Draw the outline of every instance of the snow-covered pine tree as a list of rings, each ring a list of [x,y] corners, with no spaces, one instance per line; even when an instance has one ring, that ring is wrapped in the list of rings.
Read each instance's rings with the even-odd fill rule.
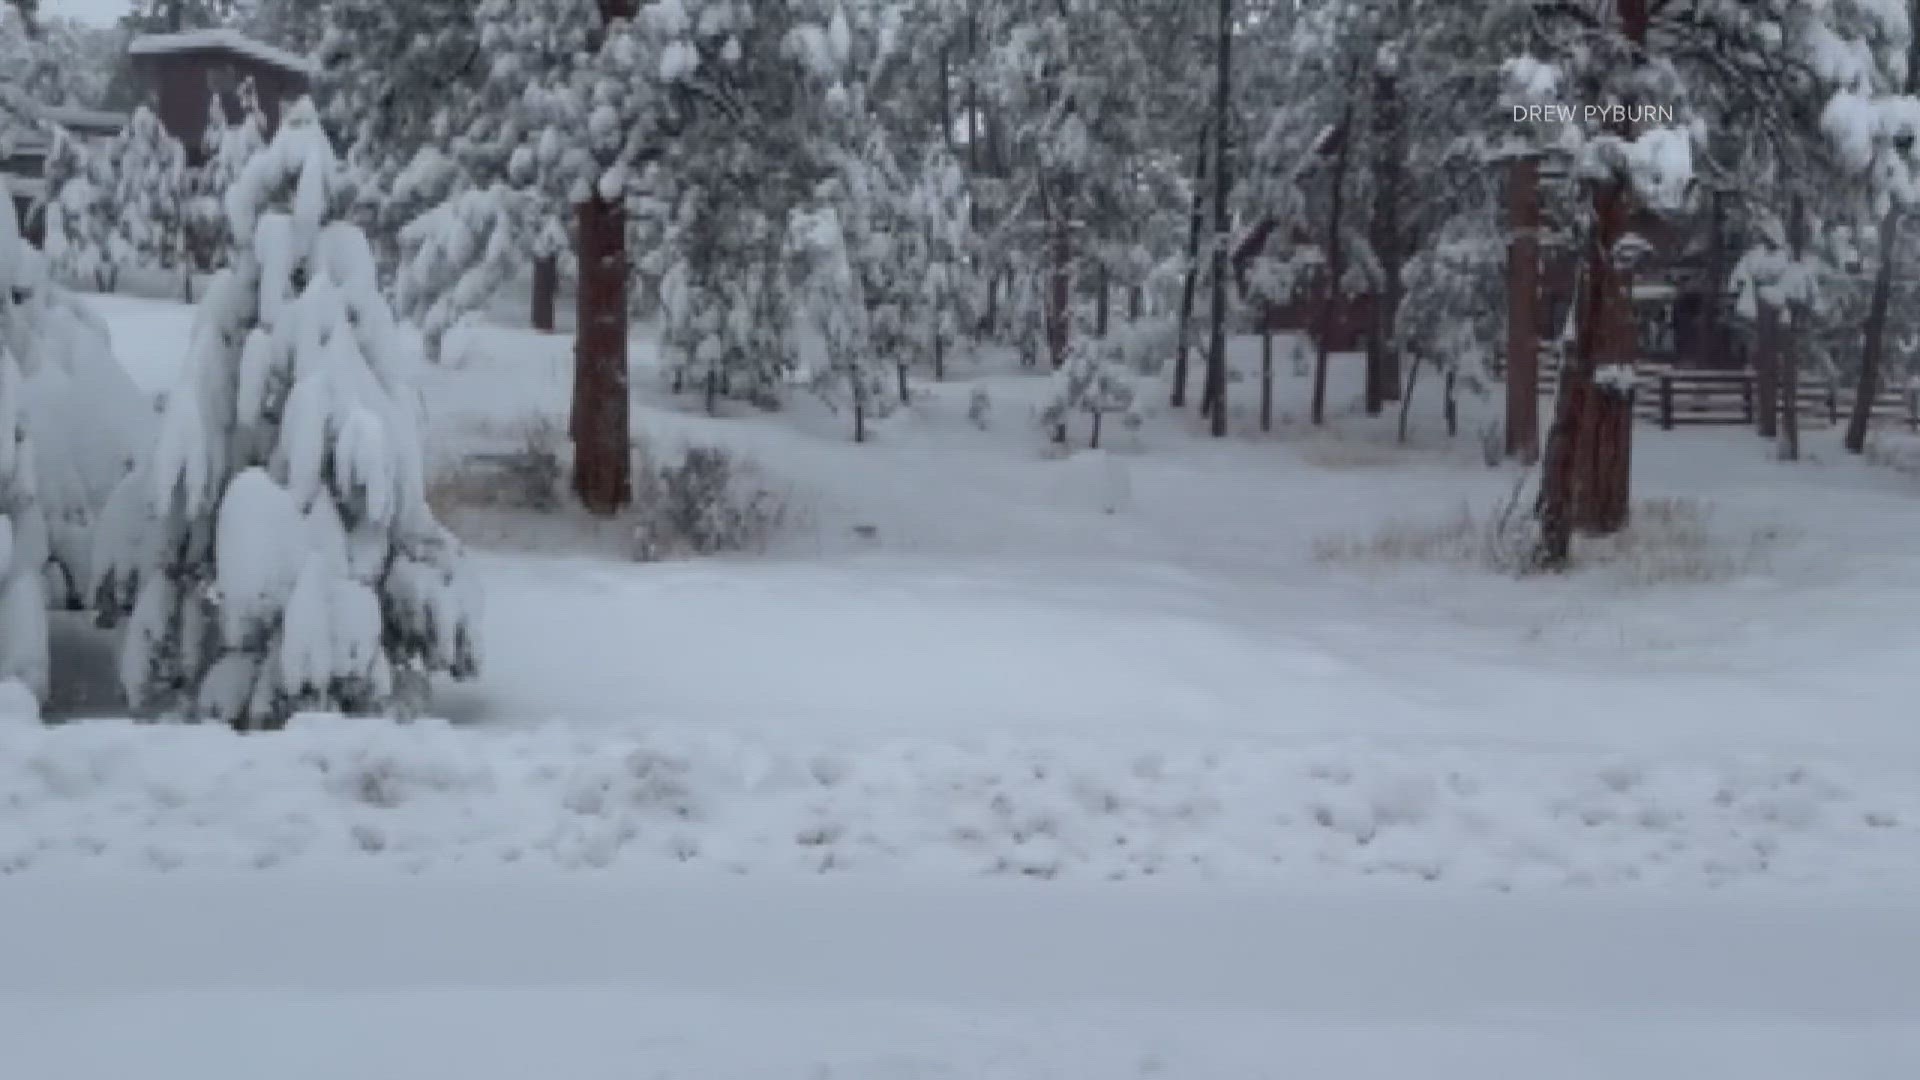
[[[1067,442],[1070,422],[1076,414],[1090,417],[1089,448],[1099,450],[1105,417],[1117,416],[1130,430],[1142,424],[1141,397],[1134,374],[1127,361],[1124,341],[1114,336],[1102,337],[1080,332],[1069,345],[1066,362],[1054,372],[1052,394],[1040,411],[1040,423],[1056,442]]]
[[[44,248],[58,277],[66,283],[112,293],[130,254],[118,229],[111,199],[117,185],[111,155],[85,144],[62,129],[56,130],[53,145],[44,168],[47,190]]]
[[[228,234],[224,197],[250,160],[265,146],[268,124],[251,78],[242,82],[236,94],[242,112],[238,120],[229,120],[221,95],[213,94],[203,144],[205,162],[192,176],[193,193],[188,212],[189,239],[194,260],[210,270],[229,266],[233,256],[232,239]]]
[[[887,360],[876,353],[870,309],[861,278],[849,254],[848,236],[834,199],[827,198],[824,205],[795,215],[791,240],[800,277],[797,290],[812,326],[818,331],[825,352],[824,363],[814,378],[814,389],[834,408],[845,408],[853,414],[855,442],[866,442],[869,421],[891,411]]]
[[[191,183],[184,146],[169,133],[151,109],[140,106],[112,147],[115,185],[111,198],[115,228],[124,248],[138,266],[180,273],[187,301],[192,299],[192,268],[189,250]]]
[[[224,720],[242,728],[276,727],[301,711],[404,714],[420,705],[433,672],[468,678],[478,670],[478,595],[458,546],[426,506],[418,403],[405,379],[409,359],[392,314],[379,293],[374,259],[363,232],[342,218],[356,195],[308,100],[291,107],[272,143],[248,165],[226,198],[233,236],[252,238],[204,297],[182,379],[170,393],[154,456],[119,489],[101,531],[94,586],[103,618],[126,622],[120,674],[133,706],[171,716]]]
[[[44,256],[30,247],[22,248],[12,262],[7,289],[0,291],[0,351],[8,351],[24,377],[27,431],[35,449],[38,503],[47,527],[50,550],[47,587],[53,606],[76,610],[84,606],[95,526],[114,489],[149,447],[156,420],[151,396],[138,389],[113,353],[108,328],[79,299],[51,280]]]
[[[7,335],[0,337],[0,681],[16,681],[40,698],[47,689],[49,670],[47,618],[42,573],[48,557],[48,532],[38,501],[35,457],[27,426],[27,395],[23,374],[7,346]],[[0,288],[10,292],[25,249],[10,199],[0,198]]]

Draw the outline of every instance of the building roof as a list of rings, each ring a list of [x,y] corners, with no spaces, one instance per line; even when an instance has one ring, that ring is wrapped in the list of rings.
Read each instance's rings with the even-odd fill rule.
[[[126,127],[129,117],[126,113],[62,106],[48,106],[41,110],[43,117],[50,122],[76,132],[95,134],[117,134]]]
[[[129,44],[129,55],[149,56],[208,51],[231,52],[282,70],[307,77],[315,76],[318,69],[315,61],[255,40],[230,29],[219,28],[139,36]]]

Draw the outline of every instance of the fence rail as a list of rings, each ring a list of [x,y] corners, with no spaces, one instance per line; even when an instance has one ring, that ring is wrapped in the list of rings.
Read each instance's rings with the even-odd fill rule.
[[[1669,430],[1683,426],[1710,426],[1757,425],[1759,400],[1757,378],[1752,371],[1695,370],[1643,365],[1634,383],[1635,417]],[[1843,424],[1852,414],[1854,390],[1825,380],[1800,380],[1795,398],[1797,418],[1803,427],[1818,428]],[[1872,426],[1904,426],[1920,432],[1920,389],[1905,383],[1883,388],[1875,397],[1869,416]],[[1550,397],[1558,392],[1558,369],[1540,373],[1540,394]]]

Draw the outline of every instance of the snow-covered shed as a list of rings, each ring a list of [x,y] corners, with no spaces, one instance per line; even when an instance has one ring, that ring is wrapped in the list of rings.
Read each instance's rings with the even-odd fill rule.
[[[270,126],[276,125],[285,104],[306,94],[317,68],[311,59],[265,44],[226,28],[140,36],[129,45],[129,53],[149,95],[149,103],[169,132],[185,144],[191,163],[198,166],[205,158],[204,137],[212,101],[218,94],[229,116],[241,116],[238,91],[251,78]]]

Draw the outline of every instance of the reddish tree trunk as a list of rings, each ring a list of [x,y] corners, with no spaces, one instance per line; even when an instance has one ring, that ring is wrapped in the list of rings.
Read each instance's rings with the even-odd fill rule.
[[[553,332],[556,326],[556,304],[559,274],[557,256],[545,256],[536,259],[533,266],[531,322],[533,329],[544,332]]]
[[[1542,569],[1562,570],[1570,563],[1572,534],[1581,524],[1608,532],[1623,525],[1630,492],[1630,396],[1625,392],[1604,391],[1594,383],[1601,362],[1631,363],[1631,311],[1625,296],[1626,280],[1615,263],[1618,245],[1630,225],[1630,187],[1625,177],[1615,176],[1598,183],[1593,194],[1593,213],[1574,351],[1561,368],[1561,387],[1549,436],[1539,500],[1540,539],[1536,562]],[[1617,17],[1626,39],[1644,46],[1648,28],[1648,0],[1618,0]],[[1620,124],[1613,133],[1629,138],[1630,125]]]
[[[1203,124],[1200,130],[1190,211],[1186,266],[1178,315],[1176,350],[1170,404],[1174,408],[1184,408],[1189,378],[1189,353],[1191,326],[1199,273],[1199,249],[1205,221],[1205,185],[1209,152],[1209,128]]]
[[[593,513],[613,514],[629,502],[631,493],[628,376],[627,256],[623,205],[595,198],[577,207],[579,274],[574,386],[570,429],[574,450],[574,488],[584,507]]]
[[[1531,465],[1539,458],[1539,343],[1537,306],[1539,282],[1539,223],[1538,162],[1532,158],[1516,158],[1509,164],[1508,183],[1509,259],[1507,277],[1506,427],[1505,453]]]
[[[1064,365],[1070,341],[1071,263],[1071,239],[1064,212],[1060,212],[1053,225],[1052,263],[1047,293],[1046,332],[1050,360],[1053,368],[1058,369]]]
[[[1343,232],[1344,201],[1351,139],[1342,134],[1330,177],[1330,205],[1327,238],[1327,259],[1323,287],[1315,294],[1320,306],[1315,320],[1316,356],[1309,418],[1316,427],[1325,423],[1328,370],[1330,348],[1342,308],[1342,287],[1346,269],[1346,257]],[[1340,129],[1344,134],[1350,127],[1353,106],[1350,101],[1342,112]]]

